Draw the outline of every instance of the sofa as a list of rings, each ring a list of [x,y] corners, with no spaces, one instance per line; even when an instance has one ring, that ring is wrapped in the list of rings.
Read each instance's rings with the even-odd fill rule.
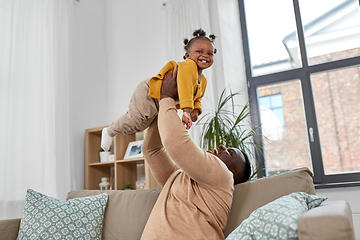
[[[104,215],[102,237],[106,240],[125,240],[140,239],[141,235],[153,206],[156,201],[161,189],[149,189],[147,190],[110,190],[106,191],[94,190],[78,190],[69,192],[66,198],[70,199],[96,195],[107,191],[109,197]],[[224,233],[226,237],[244,221],[255,210],[281,197],[294,192],[304,192],[310,194],[315,195],[315,191],[312,179],[312,174],[310,170],[306,168],[300,168],[271,176],[262,178],[236,185],[235,188],[232,207]],[[321,240],[342,239],[355,240],[355,237],[350,206],[346,201],[335,201],[325,200],[321,205],[309,210],[298,219],[298,228],[297,233],[300,240],[304,239]],[[20,223],[20,219],[0,220],[0,240],[11,240],[16,239]]]

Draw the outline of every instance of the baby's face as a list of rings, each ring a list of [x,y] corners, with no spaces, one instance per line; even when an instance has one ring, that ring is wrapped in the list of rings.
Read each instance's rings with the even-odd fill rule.
[[[206,39],[198,39],[194,42],[193,42],[189,50],[185,55],[188,58],[192,59],[197,65],[200,71],[201,70],[208,68],[213,64],[213,60],[214,50],[213,45]]]

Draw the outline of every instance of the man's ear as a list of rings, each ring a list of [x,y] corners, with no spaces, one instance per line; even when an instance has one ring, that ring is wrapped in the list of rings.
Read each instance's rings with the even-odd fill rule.
[[[234,171],[236,170],[231,170],[232,174],[233,172],[234,185],[238,184],[239,182],[238,183],[239,175],[236,175],[238,174]]]

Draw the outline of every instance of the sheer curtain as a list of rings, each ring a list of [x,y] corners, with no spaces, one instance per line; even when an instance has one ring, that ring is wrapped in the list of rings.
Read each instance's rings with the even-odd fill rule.
[[[208,35],[213,33],[218,36],[219,34],[213,32],[210,20],[210,8],[208,0],[171,0],[166,3],[167,33],[166,31],[167,41],[167,56],[169,60],[182,61],[185,51],[183,47],[184,46],[183,42],[184,38],[192,38],[193,31],[201,27],[206,33]],[[214,103],[214,81],[214,73],[218,67],[216,56],[215,54],[214,59],[214,63],[210,68],[203,71],[204,74],[208,81],[205,95],[202,101],[203,113],[204,114],[212,108]],[[199,144],[201,132],[200,126],[196,127],[192,126],[189,133],[194,141]],[[216,44],[217,40],[215,40],[215,48]]]
[[[68,36],[73,2],[69,0],[0,0],[0,134],[0,219],[18,218],[22,216],[26,190],[30,188],[56,198],[65,199],[67,193],[71,188],[71,160],[69,143],[70,137],[69,114],[69,40]]]

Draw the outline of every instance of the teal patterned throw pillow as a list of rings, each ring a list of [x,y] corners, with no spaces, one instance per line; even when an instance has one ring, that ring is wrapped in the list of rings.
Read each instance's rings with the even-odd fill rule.
[[[99,195],[80,198],[69,199],[68,201],[56,199],[37,192],[28,188],[27,192],[25,204],[17,239],[19,240],[38,239],[64,239],[68,240],[75,239],[101,239],[102,235],[103,219],[108,197],[108,193],[103,193]]]
[[[229,234],[226,240],[253,240],[294,239],[298,239],[297,230],[297,223],[300,216],[310,209],[318,206],[327,199],[327,198],[310,195],[304,192],[296,192],[282,197],[267,204],[253,211],[248,218],[243,221],[235,230]]]

